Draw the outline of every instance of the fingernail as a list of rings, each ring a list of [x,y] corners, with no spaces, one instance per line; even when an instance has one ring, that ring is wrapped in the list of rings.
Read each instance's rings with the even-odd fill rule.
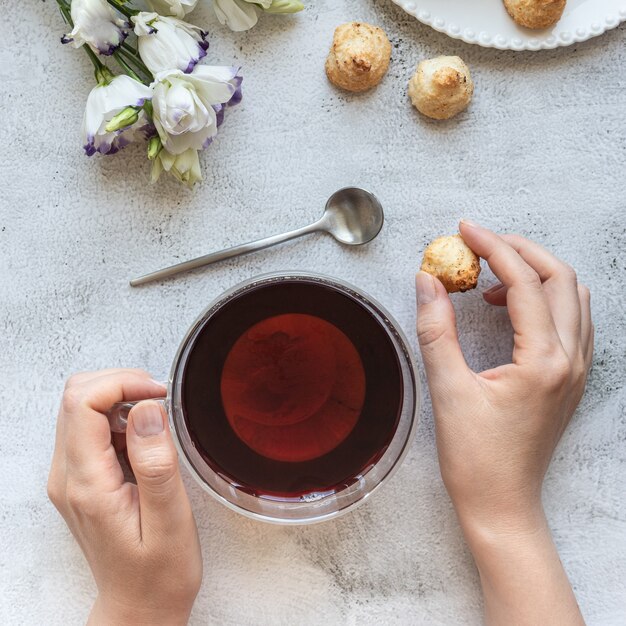
[[[135,431],[140,437],[146,437],[156,435],[164,431],[163,415],[159,404],[155,402],[145,402],[138,405],[133,409],[132,420]]]
[[[158,386],[164,389],[165,390],[167,390],[167,383],[164,383],[160,381],[158,381],[154,379],[150,379],[150,382],[157,386]]]
[[[460,220],[462,224],[471,227],[479,227],[479,225],[467,219],[464,218]]]
[[[497,283],[491,287],[487,289],[482,293],[486,294],[490,294],[495,292],[498,291],[504,287],[504,285],[500,283]]]
[[[436,288],[434,278],[426,272],[420,271],[416,276],[416,292],[418,305],[428,304],[436,299]]]

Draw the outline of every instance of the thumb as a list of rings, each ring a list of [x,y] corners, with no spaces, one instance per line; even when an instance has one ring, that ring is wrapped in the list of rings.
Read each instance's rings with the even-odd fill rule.
[[[148,540],[151,533],[166,534],[170,535],[182,531],[193,517],[187,495],[180,475],[177,454],[162,405],[155,401],[145,401],[138,404],[130,411],[127,432],[127,450],[130,463],[136,479],[139,495],[142,538]]]
[[[457,334],[455,313],[449,297],[441,282],[426,272],[420,271],[416,277],[417,313],[417,334],[433,402],[457,387],[470,372],[462,353]]]

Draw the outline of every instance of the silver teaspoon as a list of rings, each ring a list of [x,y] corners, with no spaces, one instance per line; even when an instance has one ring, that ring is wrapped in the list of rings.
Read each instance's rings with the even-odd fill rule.
[[[348,245],[359,245],[367,243],[376,237],[382,228],[384,220],[383,208],[378,200],[372,193],[356,187],[346,187],[335,192],[327,201],[324,213],[318,221],[299,229],[247,243],[209,254],[159,270],[131,280],[130,285],[134,287],[156,280],[163,279],[213,263],[266,248],[314,232],[323,231],[328,233],[341,243]]]

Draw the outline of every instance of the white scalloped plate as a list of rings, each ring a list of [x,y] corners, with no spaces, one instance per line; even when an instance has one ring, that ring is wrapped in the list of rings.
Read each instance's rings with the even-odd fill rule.
[[[550,49],[587,40],[617,26],[622,21],[626,20],[626,0],[568,0],[564,13],[560,21],[552,28],[536,31],[517,26],[507,13],[502,0],[392,0],[399,6],[422,22],[454,38],[485,47],[515,50],[529,50]]]

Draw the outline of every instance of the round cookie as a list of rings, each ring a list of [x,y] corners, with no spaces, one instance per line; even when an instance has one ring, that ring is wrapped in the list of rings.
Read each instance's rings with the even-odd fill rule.
[[[375,87],[382,79],[387,71],[391,55],[391,44],[384,31],[378,27],[360,22],[352,22],[339,26],[335,31],[332,46],[326,61],[325,68],[328,79],[336,86],[354,92],[361,92]]]
[[[424,252],[421,270],[433,275],[441,281],[448,293],[467,291],[476,287],[481,269],[478,256],[469,248],[460,235],[440,237],[428,245]]]
[[[555,24],[561,17],[566,4],[566,0],[504,0],[504,4],[509,14],[517,24],[532,29],[542,29],[547,28]]]
[[[409,82],[408,92],[413,105],[423,114],[434,119],[448,119],[456,115],[468,106],[473,96],[474,84],[471,78],[469,69],[459,56],[442,56],[420,62],[414,75]]]

